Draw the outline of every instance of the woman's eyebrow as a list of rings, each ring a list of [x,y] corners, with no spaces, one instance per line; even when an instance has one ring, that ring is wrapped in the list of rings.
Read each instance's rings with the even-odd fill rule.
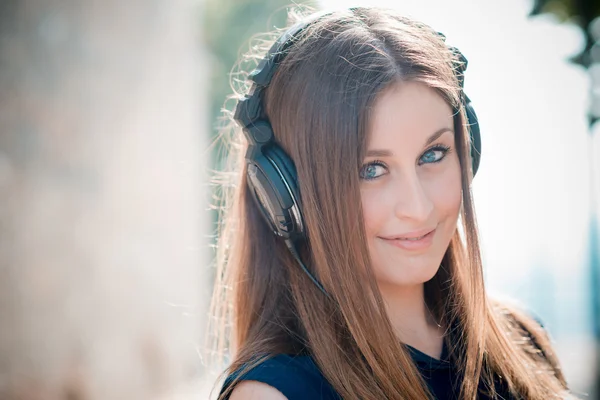
[[[392,156],[392,152],[388,150],[378,149],[373,149],[367,151],[366,157],[388,157]],[[424,147],[425,147],[438,139],[441,135],[447,131],[454,133],[453,129],[445,127],[438,130],[431,135],[426,141]]]
[[[392,153],[388,150],[383,150],[375,149],[373,150],[369,150],[366,155],[368,157],[388,157],[392,156]]]
[[[424,147],[430,144],[436,140],[444,133],[447,131],[449,131],[453,133],[454,135],[454,132],[452,128],[444,127],[437,131],[432,135],[428,138],[424,146]]]

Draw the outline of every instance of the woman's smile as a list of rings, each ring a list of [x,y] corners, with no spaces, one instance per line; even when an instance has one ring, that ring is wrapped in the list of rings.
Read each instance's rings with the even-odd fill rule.
[[[422,236],[414,238],[388,238],[378,237],[386,243],[404,250],[411,251],[420,251],[428,249],[431,245],[436,231],[435,229]]]

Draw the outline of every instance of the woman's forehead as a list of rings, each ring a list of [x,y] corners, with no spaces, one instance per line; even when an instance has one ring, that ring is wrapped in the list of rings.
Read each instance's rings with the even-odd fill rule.
[[[437,91],[420,82],[402,82],[395,85],[382,93],[372,109],[369,133],[369,145],[375,147],[380,144],[388,145],[392,142],[402,142],[409,141],[424,142],[433,134],[444,128],[453,130],[453,113],[451,108]]]

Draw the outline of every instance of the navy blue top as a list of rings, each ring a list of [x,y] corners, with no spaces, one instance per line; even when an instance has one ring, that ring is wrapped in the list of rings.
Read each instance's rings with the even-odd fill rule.
[[[251,380],[262,382],[271,386],[280,391],[289,400],[304,400],[308,399],[323,400],[340,400],[341,396],[333,388],[323,375],[318,367],[311,357],[307,355],[293,355],[279,354],[267,360],[240,376],[238,381]],[[457,400],[463,377],[454,364],[449,360],[446,340],[444,340],[442,353],[440,359],[436,359],[408,345],[404,344],[409,351],[412,359],[420,372],[435,400]],[[494,380],[496,391],[500,399],[516,400],[509,392],[506,383],[496,377]],[[490,398],[485,391],[483,382],[479,382],[478,400],[489,400]],[[221,393],[230,386],[239,373],[233,373],[225,380]],[[538,316],[530,310],[526,312],[544,329],[544,324]],[[533,339],[531,335],[521,323],[517,321],[523,330]],[[543,349],[533,340],[533,344],[539,349]]]
[[[309,355],[295,356],[280,354],[267,360],[240,376],[238,381],[251,380],[262,382],[275,388],[290,400],[318,399],[323,400],[340,400],[341,396],[337,393],[325,378],[316,364]],[[439,400],[449,400],[458,399],[460,385],[462,378],[452,363],[448,361],[446,344],[444,343],[441,359],[436,359],[410,346],[406,345],[417,367],[435,398]],[[227,378],[222,388],[221,393],[226,389],[239,374],[234,373]],[[502,395],[504,399],[512,399],[502,386],[497,386],[498,393]],[[477,399],[489,399],[481,391]]]

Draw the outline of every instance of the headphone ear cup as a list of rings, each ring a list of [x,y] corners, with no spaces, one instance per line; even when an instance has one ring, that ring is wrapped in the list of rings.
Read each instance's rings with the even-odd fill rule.
[[[299,199],[299,194],[297,180],[297,172],[294,163],[281,147],[277,145],[272,145],[267,147],[265,153],[266,157],[270,159],[280,170],[285,180],[289,184],[289,188],[291,192],[291,196],[298,201]]]
[[[293,162],[281,147],[276,144],[264,148],[265,157],[269,159],[280,175],[282,179],[284,194],[289,201],[285,204],[287,212],[285,216],[287,222],[292,224],[292,231],[290,232],[296,239],[303,238],[305,234],[303,220],[301,212],[301,202],[299,190],[297,182],[297,173]]]
[[[470,150],[472,161],[473,177],[475,175],[479,167],[481,156],[481,139],[480,128],[477,116],[469,98],[465,94],[466,100],[465,109],[467,117],[467,122],[470,136],[471,146]]]
[[[304,236],[303,224],[300,212],[299,195],[296,182],[295,173],[292,162],[278,146],[274,145],[263,148],[263,152],[248,163],[247,172],[247,181],[253,196],[263,216],[275,234],[286,239],[296,240]],[[290,173],[290,165],[292,170]]]

